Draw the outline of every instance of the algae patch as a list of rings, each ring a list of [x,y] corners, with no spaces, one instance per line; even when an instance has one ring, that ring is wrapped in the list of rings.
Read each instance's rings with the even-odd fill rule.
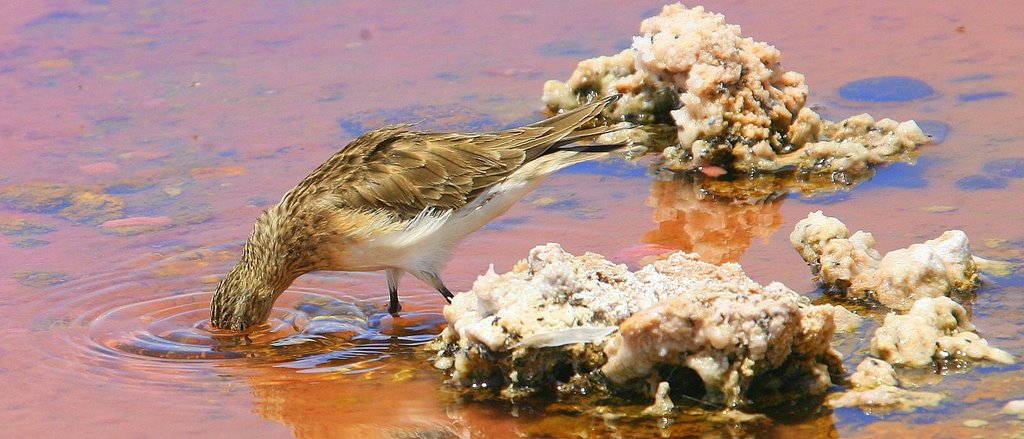
[[[13,273],[12,277],[21,285],[36,288],[42,288],[67,282],[70,278],[65,273],[57,271],[45,271],[21,270]]]
[[[87,186],[81,187],[67,184],[49,183],[28,183],[7,186],[0,188],[0,205],[12,209],[24,212],[50,214],[74,223],[96,225],[106,221],[122,217],[125,207],[125,201],[120,197],[106,193],[99,189]]]
[[[47,234],[56,231],[56,229],[46,225],[23,219],[16,219],[12,220],[0,222],[0,234],[11,236],[21,237]]]

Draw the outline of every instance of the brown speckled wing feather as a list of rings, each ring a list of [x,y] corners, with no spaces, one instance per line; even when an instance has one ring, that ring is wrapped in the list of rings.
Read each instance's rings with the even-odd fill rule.
[[[404,219],[411,219],[426,208],[456,209],[465,205],[484,190],[506,178],[527,162],[543,154],[564,139],[578,140],[582,137],[593,137],[605,131],[594,130],[586,136],[572,134],[575,130],[601,112],[613,99],[605,99],[532,125],[496,133],[474,134],[422,133],[407,130],[411,125],[393,125],[369,132],[356,139],[345,149],[337,153],[300,183],[290,195],[294,197],[328,196],[338,208],[386,209]]]

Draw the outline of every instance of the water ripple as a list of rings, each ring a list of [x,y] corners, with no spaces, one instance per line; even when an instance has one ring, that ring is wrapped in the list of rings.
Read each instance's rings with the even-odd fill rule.
[[[378,370],[396,357],[410,357],[417,347],[432,340],[445,320],[439,313],[406,312],[397,320],[384,312],[381,300],[362,301],[319,287],[293,286],[278,299],[268,322],[242,334],[211,327],[208,308],[212,295],[211,275],[227,268],[235,252],[213,248],[162,259],[137,262],[130,268],[90,276],[47,290],[33,330],[41,336],[39,346],[51,361],[51,367],[84,369],[93,375],[151,383],[180,385],[183,378],[198,383],[222,383],[226,376],[244,374],[262,368],[281,368],[304,374],[350,374]],[[404,296],[407,302],[416,300],[416,295]],[[372,280],[354,275],[356,282]],[[337,283],[337,278],[323,283]]]

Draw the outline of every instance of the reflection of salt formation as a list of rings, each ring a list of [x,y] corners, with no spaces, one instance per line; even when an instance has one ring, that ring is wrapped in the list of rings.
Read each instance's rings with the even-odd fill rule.
[[[449,325],[432,346],[438,351],[435,366],[451,371],[453,382],[462,386],[502,389],[502,395],[509,398],[541,390],[571,394],[607,391],[612,393],[650,390],[650,382],[669,381],[675,367],[692,369],[703,384],[687,381],[671,382],[672,390],[701,395],[713,402],[741,406],[756,388],[777,394],[811,394],[825,391],[831,382],[829,367],[839,370],[838,355],[829,344],[834,332],[831,308],[814,306],[779,282],[764,287],[747,278],[737,264],[711,265],[681,252],[634,272],[592,253],[574,258],[555,243],[533,249],[528,259],[519,262],[510,273],[499,275],[491,271],[477,279],[472,290],[458,295],[444,311]]]
[[[943,398],[941,394],[936,393],[911,391],[898,387],[898,381],[894,368],[887,362],[872,358],[867,358],[857,366],[856,372],[850,378],[852,388],[846,392],[832,396],[828,401],[828,405],[832,407],[861,407],[865,409],[876,411],[900,411],[909,412],[921,407],[933,407],[938,405]]]
[[[976,333],[974,325],[970,322],[966,311],[963,307],[947,297],[918,299],[907,314],[899,315],[892,313],[886,316],[884,324],[877,329],[871,343],[872,354],[892,364],[913,367],[922,367],[931,365],[936,361],[949,361],[988,360],[1006,364],[1013,364],[1016,360],[1005,351],[992,347]]]
[[[247,361],[235,363],[222,368],[249,381],[255,400],[254,411],[265,419],[288,425],[295,437],[304,439],[397,437],[456,437],[460,428],[447,416],[445,402],[430,396],[438,393],[436,374],[422,368],[422,360],[411,354],[440,330],[443,319],[435,313],[405,312],[402,319],[381,319],[381,314],[369,316],[372,322],[363,322],[368,310],[352,303],[308,294],[295,304],[278,302],[278,307],[292,305],[296,318],[279,321],[282,326],[293,324],[300,333],[272,342],[275,357],[258,356]],[[428,397],[408,398],[409,393]],[[382,385],[394,391],[381,392]],[[320,352],[311,352],[318,345]]]
[[[703,261],[716,264],[738,261],[754,238],[768,238],[784,221],[779,212],[783,200],[747,203],[739,201],[720,201],[707,196],[699,186],[689,181],[660,180],[653,183],[648,203],[654,208],[654,221],[658,223],[658,228],[649,232],[644,237],[644,243],[663,245],[699,254]]]
[[[245,376],[252,388],[254,403],[253,411],[265,419],[283,424],[291,429],[291,435],[299,439],[457,437],[460,428],[445,415],[446,407],[435,398],[428,396],[437,394],[436,377],[418,376],[417,368],[420,364],[401,364],[396,361],[387,365],[377,365],[378,370],[357,375],[349,374],[298,374],[289,369],[268,367],[249,367],[234,369],[234,373]],[[385,388],[401,390],[382,391],[382,382]],[[408,395],[427,396],[413,398]]]
[[[814,273],[830,292],[838,293],[852,299],[874,299],[886,307],[902,310],[909,309],[918,298],[946,296],[956,291],[970,291],[977,287],[977,273],[966,235],[960,230],[948,231],[936,239],[891,252],[882,257],[874,247],[875,241],[870,233],[859,231],[851,236],[845,225],[837,219],[825,216],[819,211],[811,213],[797,224],[790,238],[792,245],[811,266]]]
[[[805,105],[808,90],[802,74],[781,70],[779,51],[771,45],[740,36],[740,27],[727,24],[722,15],[705,12],[701,6],[691,9],[676,4],[666,6],[660,15],[643,21],[640,29],[643,35],[634,38],[632,48],[610,57],[600,57],[581,62],[568,82],[548,81],[545,85],[544,100],[549,109],[556,112],[572,109],[600,97],[620,93],[625,96],[605,115],[614,120],[625,120],[641,124],[660,122],[676,124],[677,144],[664,150],[668,168],[684,170],[711,165],[742,171],[770,171],[794,169],[804,172],[862,172],[869,166],[894,159],[929,140],[913,121],[901,123],[886,119],[877,122],[865,113],[838,123],[827,122]],[[644,133],[633,129],[639,144],[648,143]]]

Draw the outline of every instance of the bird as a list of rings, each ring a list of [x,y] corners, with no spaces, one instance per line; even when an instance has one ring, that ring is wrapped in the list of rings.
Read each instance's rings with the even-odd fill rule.
[[[435,289],[450,303],[454,296],[439,276],[457,243],[503,213],[557,170],[604,155],[629,143],[594,144],[597,136],[625,128],[596,123],[595,119],[620,96],[612,95],[532,124],[493,133],[438,133],[413,131],[412,124],[389,125],[364,133],[332,156],[259,216],[236,264],[220,281],[210,303],[210,323],[216,328],[241,331],[258,326],[268,319],[277,298],[302,274],[322,270],[355,272],[386,271],[389,294],[388,312],[397,317],[401,307],[398,296],[399,279],[407,272]],[[583,140],[591,145],[572,145]]]

